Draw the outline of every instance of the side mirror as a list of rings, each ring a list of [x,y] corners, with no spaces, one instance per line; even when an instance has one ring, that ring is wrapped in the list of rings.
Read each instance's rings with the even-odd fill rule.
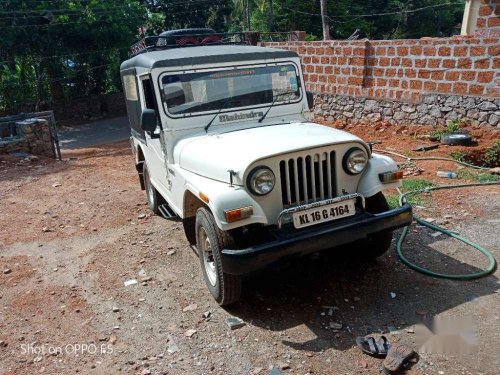
[[[151,109],[145,109],[142,111],[141,118],[141,128],[145,131],[149,132],[153,132],[156,130],[157,124],[157,116],[155,110]]]
[[[312,110],[313,110],[314,106],[314,96],[312,92],[308,91],[306,91],[306,95],[309,109]]]

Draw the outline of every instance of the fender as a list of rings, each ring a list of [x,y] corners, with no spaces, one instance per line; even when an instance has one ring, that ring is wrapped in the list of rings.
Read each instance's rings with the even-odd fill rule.
[[[379,173],[389,172],[393,172],[398,170],[397,164],[390,158],[386,156],[374,153],[370,159],[368,165],[359,182],[357,192],[366,197],[370,197],[384,190],[401,186],[401,181],[383,184],[379,178]]]
[[[207,205],[210,209],[214,217],[218,227],[222,230],[227,230],[255,223],[268,224],[267,218],[261,206],[243,187],[235,185],[231,186],[227,183],[222,182],[211,179],[183,170],[186,180],[184,192],[189,191],[198,198],[201,192],[209,198]],[[233,223],[227,223],[224,215],[224,211],[246,206],[253,206],[253,216]]]

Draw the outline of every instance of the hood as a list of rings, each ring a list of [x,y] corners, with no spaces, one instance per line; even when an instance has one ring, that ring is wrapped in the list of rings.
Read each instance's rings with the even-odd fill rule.
[[[174,158],[182,168],[202,176],[224,182],[229,182],[229,175],[228,170],[232,170],[237,173],[234,180],[235,184],[241,184],[241,179],[247,167],[258,160],[305,149],[309,149],[337,143],[360,142],[364,144],[361,139],[349,133],[314,123],[294,123],[288,124],[258,127],[225,133],[209,135],[183,139],[176,146],[174,152]]]

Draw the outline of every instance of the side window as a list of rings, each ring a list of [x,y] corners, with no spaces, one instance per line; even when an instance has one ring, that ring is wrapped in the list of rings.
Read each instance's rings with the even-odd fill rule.
[[[142,79],[143,90],[144,94],[145,105],[147,109],[154,109],[156,112],[157,108],[154,93],[153,87],[149,78],[145,78],[147,79]]]
[[[130,101],[137,101],[138,99],[137,89],[135,76],[133,75],[125,75],[123,78],[125,94],[127,100]]]

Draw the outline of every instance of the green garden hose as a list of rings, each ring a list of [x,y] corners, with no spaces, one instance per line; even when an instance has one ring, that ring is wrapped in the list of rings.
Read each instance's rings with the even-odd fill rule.
[[[492,254],[487,250],[479,245],[444,228],[432,224],[426,221],[421,219],[414,215],[413,218],[419,224],[440,232],[471,246],[479,251],[487,257],[489,261],[488,267],[478,273],[452,275],[448,274],[434,272],[410,262],[404,255],[402,249],[403,242],[409,230],[409,226],[404,227],[400,237],[399,237],[396,248],[397,254],[400,260],[411,269],[423,274],[434,277],[439,278],[457,280],[472,280],[488,276],[496,270],[496,261]],[[500,185],[500,182],[487,182],[483,183],[472,183],[468,184],[431,187],[424,189],[411,191],[400,195],[399,204],[401,207],[405,201],[407,196],[437,190],[451,189],[469,187],[496,185]]]

